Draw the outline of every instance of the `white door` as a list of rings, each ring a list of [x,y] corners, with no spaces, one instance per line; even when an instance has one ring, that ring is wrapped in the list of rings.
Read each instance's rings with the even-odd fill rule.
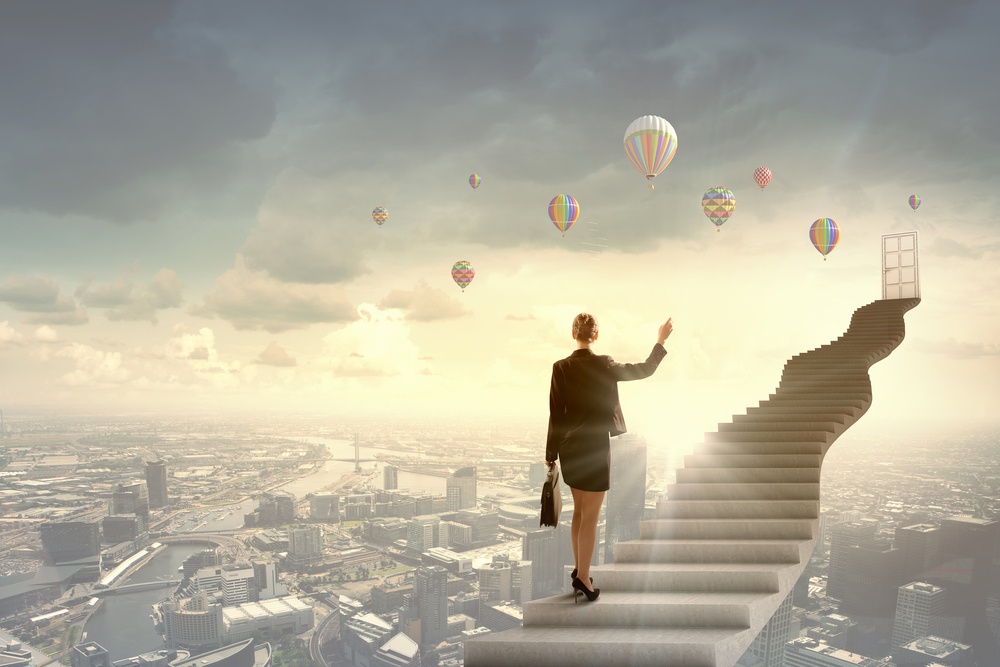
[[[882,236],[883,244],[883,272],[882,299],[919,298],[919,278],[917,254],[917,231],[887,235]]]

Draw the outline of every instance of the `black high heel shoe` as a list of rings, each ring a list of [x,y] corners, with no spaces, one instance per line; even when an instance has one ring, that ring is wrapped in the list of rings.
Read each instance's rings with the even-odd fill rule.
[[[588,601],[595,601],[598,597],[600,593],[600,589],[596,588],[592,591],[586,588],[583,582],[578,578],[574,578],[572,584],[573,588],[581,592],[586,596]],[[574,603],[576,603],[578,595],[574,594]]]
[[[579,569],[575,568],[574,569],[571,573],[571,579],[576,579],[578,574],[578,570]],[[593,584],[593,579],[594,578],[590,577],[590,583]]]

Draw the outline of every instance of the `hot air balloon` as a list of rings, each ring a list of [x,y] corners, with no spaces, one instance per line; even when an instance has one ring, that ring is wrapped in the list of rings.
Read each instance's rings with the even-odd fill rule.
[[[753,175],[754,179],[761,189],[762,191],[771,179],[772,175],[770,169],[765,166],[761,166],[756,168]]]
[[[734,212],[736,205],[736,200],[733,192],[726,188],[719,186],[708,189],[703,196],[702,201],[703,211],[712,223],[716,225],[717,231],[721,231],[721,225],[725,223]]]
[[[839,240],[840,235],[840,231],[836,222],[829,218],[819,218],[810,226],[809,235],[810,240],[814,246],[824,257],[825,262],[826,256],[835,248]]]
[[[912,194],[909,198],[909,203],[911,207],[914,211],[920,206],[921,202],[921,198],[916,194]]]
[[[563,233],[564,238],[565,232],[569,230],[578,218],[580,213],[580,208],[579,204],[575,198],[569,195],[563,194],[558,194],[551,200],[548,208],[549,216],[554,225]]]
[[[452,278],[464,293],[464,289],[471,283],[475,275],[475,270],[470,262],[464,260],[460,260],[455,263],[451,270]]]
[[[469,176],[469,183],[473,190],[478,188],[482,181],[481,177],[476,173],[474,173]]]
[[[674,156],[677,146],[677,135],[671,124],[660,116],[648,115],[636,119],[627,128],[624,138],[624,146],[626,154],[636,169],[650,181],[664,170]],[[653,183],[649,182],[649,189],[653,189]]]
[[[372,213],[372,217],[375,222],[381,227],[387,220],[388,216],[388,212],[386,208],[382,206],[378,206],[373,209]]]

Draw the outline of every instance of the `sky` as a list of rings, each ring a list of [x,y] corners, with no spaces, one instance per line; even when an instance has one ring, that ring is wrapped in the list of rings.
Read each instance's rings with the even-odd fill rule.
[[[1000,163],[1000,45],[995,34],[1000,6],[990,1],[695,2],[493,2],[358,3],[209,1],[87,2],[31,0],[0,5],[0,410],[310,413],[373,418],[491,419],[545,429],[551,363],[574,350],[569,326],[578,311],[594,313],[602,331],[594,350],[624,362],[645,360],[662,321],[673,318],[667,356],[654,377],[620,388],[627,425],[659,445],[687,444],[773,392],[786,359],[841,336],[854,310],[881,297],[881,235],[918,231],[921,304],[906,316],[907,339],[872,370],[874,398],[865,428],[952,427],[997,423],[1000,403],[1000,238],[996,217]],[[678,150],[651,192],[622,149],[625,128],[641,115],[661,115],[676,129]],[[715,185],[730,188],[738,201],[733,215],[718,231],[701,210],[701,194]],[[824,216],[838,221],[842,239],[825,261],[807,239],[810,223]],[[579,200],[582,215],[563,237],[548,218],[548,201],[563,192]],[[477,273],[464,292],[451,280],[451,266],[469,260]],[[763,164],[774,176],[762,192],[751,176]],[[390,212],[382,227],[370,215],[376,205]]]

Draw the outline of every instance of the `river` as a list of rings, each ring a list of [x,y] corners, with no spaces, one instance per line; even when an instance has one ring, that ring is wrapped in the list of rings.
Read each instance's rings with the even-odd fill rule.
[[[96,642],[109,651],[111,660],[123,659],[164,647],[163,637],[155,631],[150,615],[152,605],[169,594],[172,589],[159,588],[120,595],[106,596],[96,612],[91,616],[86,625],[87,640]],[[180,574],[177,569],[189,554],[212,547],[208,543],[201,545],[185,545],[168,546],[155,555],[149,562],[127,579],[127,583],[138,583],[179,578]]]

